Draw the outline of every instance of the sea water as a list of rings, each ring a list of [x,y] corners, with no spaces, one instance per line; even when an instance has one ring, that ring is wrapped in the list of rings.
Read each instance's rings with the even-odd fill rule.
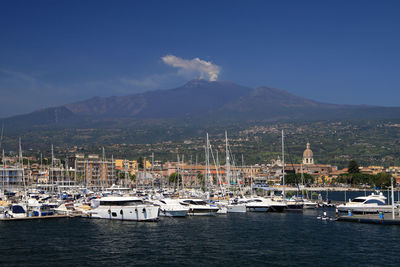
[[[397,265],[400,259],[400,227],[317,220],[317,216],[323,213],[323,210],[305,210],[304,212],[284,213],[253,213],[220,215],[212,217],[163,218],[158,222],[133,222],[78,218],[4,222],[0,222],[0,266],[116,266],[139,265],[164,266],[168,265],[185,266],[194,266],[287,265],[319,266],[358,265]],[[334,216],[334,209],[328,209],[328,215]]]

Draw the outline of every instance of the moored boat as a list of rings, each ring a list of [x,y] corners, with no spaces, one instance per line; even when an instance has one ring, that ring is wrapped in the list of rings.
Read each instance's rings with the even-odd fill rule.
[[[381,193],[377,195],[373,193],[368,196],[363,196],[357,197],[348,202],[344,204],[338,205],[337,208],[338,212],[347,212],[349,211],[353,213],[369,213],[388,212],[392,212],[392,205],[386,205],[386,197]],[[398,209],[398,205],[394,208]]]
[[[158,220],[159,207],[153,205],[145,204],[141,198],[135,197],[103,197],[101,198],[92,200],[92,209],[87,213],[90,218],[94,218],[116,220],[148,221],[154,221]]]
[[[189,207],[188,215],[195,216],[211,216],[216,215],[219,209],[218,207],[209,204],[203,200],[199,199],[184,199],[180,201],[180,203]]]

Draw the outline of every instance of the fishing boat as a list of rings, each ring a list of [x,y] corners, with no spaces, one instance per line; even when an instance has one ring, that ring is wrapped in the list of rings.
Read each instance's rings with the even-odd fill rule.
[[[143,221],[154,221],[158,220],[159,208],[158,206],[151,205],[143,203],[143,200],[137,197],[104,197],[97,199],[92,199],[91,204],[92,209],[87,213],[89,218],[94,218],[114,220],[120,220]]]

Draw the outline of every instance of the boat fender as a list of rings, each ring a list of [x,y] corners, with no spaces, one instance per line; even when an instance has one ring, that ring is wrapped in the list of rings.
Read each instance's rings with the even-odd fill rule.
[[[112,213],[111,212],[110,208],[108,211],[108,214]]]
[[[120,213],[122,216],[123,214],[123,210],[121,208]]]
[[[138,210],[139,209],[135,208],[135,212],[138,212]]]
[[[144,209],[143,207],[142,212],[145,213],[146,211],[145,207]]]

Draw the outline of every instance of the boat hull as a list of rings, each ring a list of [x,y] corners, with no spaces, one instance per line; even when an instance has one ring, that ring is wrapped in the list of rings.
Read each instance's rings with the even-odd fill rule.
[[[188,210],[187,209],[183,210],[172,210],[162,209],[161,207],[160,211],[159,216],[164,217],[184,217],[188,214]]]
[[[102,206],[94,209],[87,214],[91,218],[105,219],[114,220],[118,220],[141,221],[158,221],[159,207],[155,206],[141,205],[136,206],[108,206],[110,207]]]
[[[217,213],[218,209],[204,209],[194,208],[190,208],[188,212],[188,215],[193,216],[215,216]]]
[[[272,205],[271,207],[270,205],[270,210],[268,211],[273,212],[283,212],[286,208],[286,206],[284,205]]]
[[[301,204],[287,204],[286,210],[289,211],[299,211],[299,212],[303,211],[303,206],[305,205]]]
[[[364,213],[377,213],[381,212],[388,213],[392,212],[392,206],[390,205],[382,205],[380,206],[361,207],[353,206],[338,206],[338,212],[344,213],[349,211],[349,210],[353,213],[361,214]],[[395,208],[395,212],[396,211],[399,209]]]
[[[230,213],[245,213],[246,211],[246,206],[244,205],[228,205],[227,208],[227,212]]]
[[[252,206],[248,205],[247,207],[246,205],[246,210],[250,212],[268,212],[270,210],[270,206]]]

